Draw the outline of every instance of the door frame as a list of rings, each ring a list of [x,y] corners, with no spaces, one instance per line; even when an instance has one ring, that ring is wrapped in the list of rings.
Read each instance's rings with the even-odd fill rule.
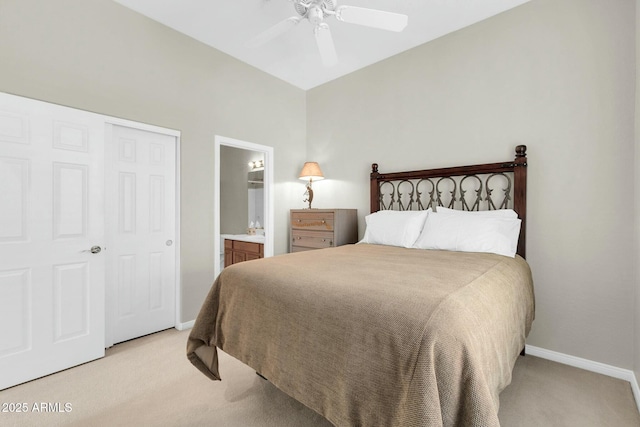
[[[180,167],[181,163],[180,158],[181,131],[176,130],[114,117],[105,116],[105,161],[110,157],[107,155],[108,145],[112,143],[113,131],[114,125],[166,135],[175,138],[175,219],[175,236],[174,240],[175,248],[175,312],[174,327],[180,330],[182,325],[181,320],[181,263],[180,212],[181,212],[180,197],[181,180]],[[114,341],[113,333],[114,315],[113,305],[114,301],[113,288],[109,283],[105,283],[106,298],[105,331],[105,348],[113,347]],[[108,258],[108,246],[111,244],[109,236],[105,236],[106,242],[107,256]],[[108,222],[115,220],[107,217],[106,219],[105,230],[107,230]],[[105,200],[109,195],[105,194]]]
[[[214,235],[213,243],[214,245],[213,251],[214,257],[214,278],[220,274],[220,173],[220,149],[221,145],[237,148],[259,152],[264,155],[264,220],[265,235],[264,258],[274,256],[274,230],[275,226],[274,215],[274,152],[273,147],[263,145],[218,135],[215,135],[214,142]]]

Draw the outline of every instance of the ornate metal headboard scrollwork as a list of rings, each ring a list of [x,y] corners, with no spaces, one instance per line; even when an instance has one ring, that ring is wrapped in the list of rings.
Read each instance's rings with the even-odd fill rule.
[[[517,253],[524,258],[526,237],[526,202],[527,168],[526,145],[518,145],[515,150],[515,160],[497,163],[404,172],[386,173],[379,173],[377,163],[372,164],[372,171],[370,177],[370,191],[371,213],[381,210],[423,210],[440,206],[459,210],[474,211],[504,209],[514,209],[522,221]]]

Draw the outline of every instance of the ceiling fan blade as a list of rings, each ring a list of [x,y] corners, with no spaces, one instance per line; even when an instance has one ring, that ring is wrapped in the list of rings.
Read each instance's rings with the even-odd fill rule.
[[[294,16],[286,19],[278,23],[264,31],[260,33],[245,43],[245,47],[252,48],[258,47],[279,36],[292,28],[300,22],[302,18]]]
[[[403,14],[372,9],[350,6],[339,6],[336,10],[336,19],[345,22],[392,31],[400,32],[407,26],[408,20],[408,16]]]
[[[321,23],[315,27],[314,32],[316,39],[322,62],[325,67],[330,67],[336,65],[338,61],[334,43],[332,37],[329,27],[326,23]]]

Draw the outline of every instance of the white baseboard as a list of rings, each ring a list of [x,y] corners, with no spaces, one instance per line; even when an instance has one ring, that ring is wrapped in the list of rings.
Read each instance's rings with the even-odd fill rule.
[[[636,376],[632,370],[624,369],[601,363],[541,348],[533,346],[526,345],[525,350],[526,354],[538,357],[574,367],[597,373],[624,380],[629,382],[639,411],[640,411],[640,388]]]
[[[189,321],[176,324],[175,328],[180,331],[190,329],[194,326],[195,320],[196,319]]]
[[[632,389],[639,412],[640,410],[640,388],[637,379],[635,375],[633,375],[633,379],[634,380],[630,381]]]

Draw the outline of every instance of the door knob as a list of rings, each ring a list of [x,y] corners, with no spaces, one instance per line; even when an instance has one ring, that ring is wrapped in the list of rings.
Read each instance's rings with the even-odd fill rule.
[[[90,251],[92,254],[96,254],[101,252],[102,248],[99,246],[95,246],[91,247]]]

